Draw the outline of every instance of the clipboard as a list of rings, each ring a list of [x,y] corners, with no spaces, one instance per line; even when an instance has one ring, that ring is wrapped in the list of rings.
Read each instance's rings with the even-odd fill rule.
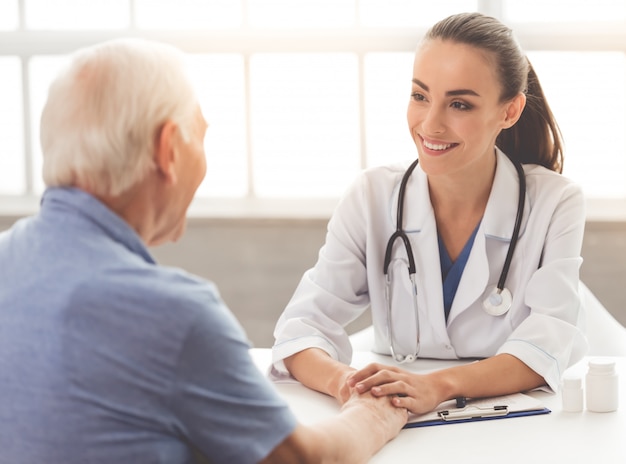
[[[548,414],[552,411],[544,406],[540,401],[522,393],[496,397],[467,400],[465,406],[458,408],[454,400],[450,400],[440,404],[434,411],[423,415],[411,415],[404,428],[413,428],[490,420]]]

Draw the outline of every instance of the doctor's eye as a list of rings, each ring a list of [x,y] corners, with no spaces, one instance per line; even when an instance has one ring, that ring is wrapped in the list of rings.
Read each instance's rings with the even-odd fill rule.
[[[459,101],[455,101],[451,103],[451,107],[458,110],[463,111],[468,111],[474,108],[470,105],[466,103]]]
[[[411,99],[415,101],[426,101],[426,97],[422,94],[419,92],[412,92],[411,95]]]

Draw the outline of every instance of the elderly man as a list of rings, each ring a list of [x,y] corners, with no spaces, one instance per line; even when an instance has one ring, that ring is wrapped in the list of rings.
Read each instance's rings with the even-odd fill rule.
[[[168,45],[133,39],[108,42],[79,51],[52,84],[41,121],[41,140],[44,159],[43,176],[47,186],[38,215],[20,221],[0,236],[0,463],[187,463],[196,449],[213,463],[363,462],[399,432],[407,417],[406,411],[392,407],[389,400],[354,394],[334,420],[315,427],[299,425],[287,406],[253,364],[244,332],[222,301],[213,284],[177,269],[157,265],[146,247],[178,239],[185,229],[186,210],[206,171],[203,141],[207,125],[182,64],[181,53]]]

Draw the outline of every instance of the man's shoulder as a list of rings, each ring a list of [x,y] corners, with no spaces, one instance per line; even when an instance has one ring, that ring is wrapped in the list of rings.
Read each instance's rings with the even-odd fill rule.
[[[109,302],[114,305],[118,299],[122,305],[129,306],[136,305],[149,308],[153,311],[175,307],[181,310],[194,308],[199,306],[204,308],[221,300],[216,285],[212,282],[178,268],[165,266],[138,260],[134,262],[118,263],[112,262],[105,266],[81,284],[81,291],[83,297],[91,299],[100,295],[106,295]]]

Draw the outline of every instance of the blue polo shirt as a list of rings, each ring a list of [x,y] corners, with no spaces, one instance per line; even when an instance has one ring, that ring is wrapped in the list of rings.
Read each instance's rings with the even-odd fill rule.
[[[53,463],[74,464],[97,463],[191,463],[190,442],[214,463],[257,463],[292,432],[297,421],[251,360],[247,338],[211,283],[177,269],[156,265],[140,238],[128,224],[93,197],[75,188],[50,188],[44,194],[39,215],[19,221],[10,230],[0,234],[0,463]]]

